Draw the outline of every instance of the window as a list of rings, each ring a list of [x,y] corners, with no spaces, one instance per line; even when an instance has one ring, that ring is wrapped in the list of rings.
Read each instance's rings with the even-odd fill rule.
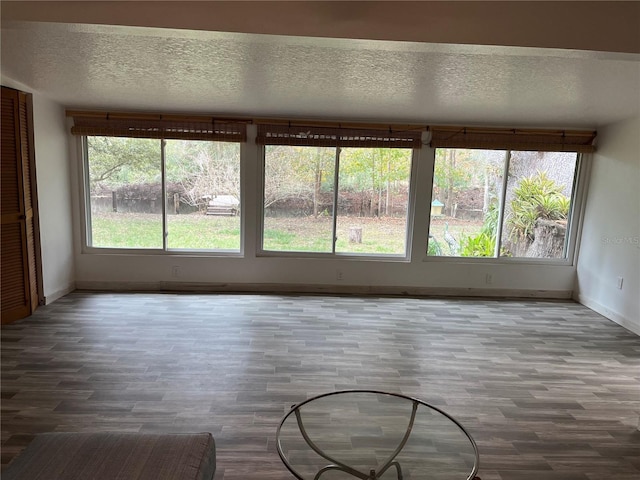
[[[433,256],[543,258],[563,259],[567,257],[567,230],[572,205],[578,154],[571,152],[534,152],[460,149],[436,149],[428,254]]]
[[[445,127],[431,127],[431,146],[436,148],[429,234],[426,253],[431,256],[513,258],[565,260],[570,256],[571,220],[578,189],[576,180],[578,178],[580,153],[594,152],[593,142],[596,132]]]
[[[412,185],[412,174],[418,170],[412,159],[422,144],[423,128],[408,126],[385,127],[332,125],[325,123],[296,124],[274,120],[258,123],[256,141],[263,158],[254,167],[262,175],[261,190],[248,196],[254,206],[243,224],[257,225],[257,254],[408,259],[409,239],[418,237],[410,228],[417,220],[426,229],[422,215],[429,206],[414,207],[412,198],[420,198],[418,188],[432,189],[428,239],[421,239],[419,250],[431,257],[529,259],[566,262],[573,255],[577,225],[571,226],[583,192],[578,183],[582,153],[592,152],[595,132],[449,127],[429,127],[434,155],[433,185]],[[86,208],[86,246],[95,249],[148,250],[154,252],[241,252],[243,248],[241,189],[241,143],[246,142],[246,121],[149,114],[110,114],[95,112],[68,112],[75,122],[71,133],[83,137]]]
[[[166,165],[167,215],[167,248],[172,249],[205,250],[224,250],[239,251],[241,246],[240,221],[240,143],[174,140],[167,140],[165,150]]]
[[[264,200],[263,249],[273,251],[332,252],[333,243],[334,185],[336,153],[335,148],[321,147],[269,146],[265,146]]]
[[[574,196],[576,171],[578,163],[578,154],[571,152],[511,152],[507,177],[504,207],[504,223],[501,240],[501,254],[514,257],[563,259],[567,257],[568,229]]]
[[[163,248],[163,239],[161,165],[161,141],[151,139],[93,136],[87,138],[87,162],[90,214],[90,226],[89,245],[96,247],[125,248]]]
[[[112,119],[100,117],[80,117],[75,119],[73,133],[85,136],[87,246],[97,248],[109,248],[237,252],[241,250],[240,206],[240,141],[244,140],[243,125],[232,124],[231,128],[218,127],[211,119],[198,122],[173,121],[148,119]],[[114,135],[97,135],[104,132]]]
[[[408,231],[409,195],[413,148],[419,146],[420,132],[410,132],[406,135],[384,132],[384,137],[372,138],[372,132],[355,132],[341,129],[327,130],[320,128],[270,126],[261,126],[257,141],[264,144],[264,182],[262,250],[274,252],[301,252],[321,254],[378,255],[406,256]],[[392,137],[401,137],[396,143]]]

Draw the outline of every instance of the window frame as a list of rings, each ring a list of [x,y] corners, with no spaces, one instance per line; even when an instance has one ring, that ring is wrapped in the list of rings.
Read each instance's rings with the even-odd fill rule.
[[[235,250],[219,249],[202,249],[168,248],[168,230],[166,186],[166,167],[165,148],[167,139],[161,138],[156,138],[160,143],[160,167],[162,198],[162,248],[122,247],[97,247],[92,245],[92,217],[90,191],[88,139],[88,135],[79,135],[77,139],[81,158],[80,176],[81,216],[82,245],[81,250],[82,254],[150,255],[191,256],[236,258],[244,256],[244,210],[243,206],[244,196],[244,185],[243,181],[244,171],[242,159],[245,142],[239,142],[239,156],[238,160],[240,175],[239,183],[240,187],[240,213],[239,217],[240,231],[239,248]],[[216,142],[216,140],[199,140],[203,141]]]
[[[258,227],[256,233],[256,256],[268,258],[293,258],[340,259],[400,263],[411,263],[411,258],[414,220],[416,207],[415,196],[418,161],[420,149],[411,148],[411,163],[409,173],[409,189],[407,195],[407,207],[405,233],[405,252],[401,254],[378,254],[347,252],[335,252],[336,243],[335,230],[338,218],[337,206],[334,206],[333,225],[332,252],[279,251],[264,249],[264,226],[265,210],[264,206],[266,159],[266,145],[258,145],[259,159],[258,176],[260,184],[258,203]],[[336,153],[336,158],[333,181],[334,187],[334,202],[339,194],[339,171],[340,163],[339,146],[332,146]],[[366,148],[377,148],[375,147],[362,147]]]
[[[594,140],[598,132],[583,130],[541,130],[482,127],[366,124],[306,121],[288,121],[280,119],[220,118],[216,117],[112,112],[91,112],[66,110],[66,115],[71,118],[71,134],[76,137],[77,167],[79,200],[80,252],[84,254],[129,255],[158,255],[202,257],[244,258],[271,257],[308,259],[335,259],[394,263],[431,262],[450,262],[481,264],[521,264],[564,266],[575,266],[579,249],[591,163],[591,153],[595,151]],[[172,139],[239,142],[240,194],[240,237],[238,250],[225,250],[168,248],[165,147],[161,146],[162,230],[162,248],[93,247],[92,242],[92,219],[89,176],[88,135],[139,138],[154,138],[162,142]],[[302,142],[308,142],[306,135],[295,135],[295,129],[302,127],[316,132],[315,143],[298,145],[330,146],[334,148],[357,146],[346,144],[355,141],[360,147],[378,148],[369,142],[378,142],[380,147],[389,147],[387,140],[412,150],[407,201],[404,254],[383,254],[336,252],[334,239],[331,252],[278,251],[263,249],[264,232],[265,144],[260,131],[263,125],[274,127],[270,139],[291,139]],[[564,258],[430,256],[425,253],[431,227],[430,204],[433,198],[433,189],[436,148],[480,148],[488,150],[537,151],[571,151],[576,153],[576,166],[566,233]],[[340,173],[338,160],[334,174],[337,184]],[[339,217],[336,207],[333,218],[334,228]],[[500,240],[505,220],[501,219]],[[501,208],[501,218],[505,207],[503,198]],[[421,136],[412,135],[419,131]]]
[[[576,156],[576,162],[571,193],[571,205],[567,220],[567,231],[565,239],[565,254],[563,258],[510,257],[498,255],[493,257],[433,256],[425,255],[422,262],[440,262],[485,264],[526,265],[575,266],[578,252],[578,238],[581,230],[585,204],[589,158],[590,153],[574,152]],[[505,159],[503,180],[500,186],[502,190],[501,194],[499,220],[497,235],[497,249],[501,248],[504,223],[505,200],[504,195],[506,191],[508,180],[508,171],[510,164]],[[432,177],[431,188],[428,195],[429,206],[433,200],[433,193],[434,171],[436,159],[436,152],[438,148],[463,149],[467,147],[432,147],[431,169]],[[486,150],[504,151],[504,152],[527,151],[523,150],[503,148],[487,148]],[[428,242],[431,226],[431,214],[429,214],[427,240]]]

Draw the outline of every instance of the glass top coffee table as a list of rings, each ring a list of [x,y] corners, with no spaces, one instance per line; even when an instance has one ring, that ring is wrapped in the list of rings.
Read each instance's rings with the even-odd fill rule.
[[[319,395],[293,406],[281,421],[277,431],[277,450],[286,467],[300,480],[354,480],[400,479],[410,480],[470,480],[476,478],[479,461],[478,451],[474,440],[459,422],[441,410],[417,399],[398,394],[367,390],[350,390]]]

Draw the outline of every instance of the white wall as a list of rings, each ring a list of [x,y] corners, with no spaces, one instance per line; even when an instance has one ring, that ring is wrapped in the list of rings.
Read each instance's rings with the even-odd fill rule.
[[[65,127],[65,113],[62,107],[24,85],[3,76],[1,84],[33,94],[35,154],[42,256],[43,282],[44,296],[48,304],[75,288],[74,279],[75,275],[72,218],[70,167],[68,151],[68,137]]]
[[[243,172],[243,222],[246,237],[244,257],[201,257],[178,255],[141,255],[76,253],[77,276],[76,283],[78,288],[133,289],[286,290],[327,292],[441,294],[470,295],[507,295],[570,298],[575,278],[575,267],[571,265],[512,264],[494,260],[449,262],[431,259],[425,261],[425,251],[429,213],[433,152],[430,148],[422,148],[414,184],[422,187],[415,192],[418,208],[415,215],[414,242],[415,248],[410,261],[374,261],[361,259],[260,257],[255,255],[260,198],[259,177],[256,166],[259,162],[257,147],[250,142],[242,151]],[[180,266],[180,277],[174,279],[171,275],[173,266]],[[78,214],[76,236],[81,239],[80,218]],[[342,271],[343,280],[337,281],[337,268]],[[486,274],[492,274],[492,284],[486,284]],[[82,197],[80,192],[76,192],[79,204]],[[77,158],[80,149],[72,149]],[[72,164],[79,165],[78,160],[72,159]]]
[[[75,271],[72,220],[71,185],[69,158],[68,136],[65,126],[65,112],[61,106],[38,94],[33,94],[35,147],[42,247],[44,293],[47,303],[51,302],[75,288],[74,283]]]
[[[633,119],[600,129],[598,133],[598,152],[594,155],[577,269],[576,297],[580,302],[640,335],[640,116]],[[623,277],[622,290],[617,287],[617,277]]]

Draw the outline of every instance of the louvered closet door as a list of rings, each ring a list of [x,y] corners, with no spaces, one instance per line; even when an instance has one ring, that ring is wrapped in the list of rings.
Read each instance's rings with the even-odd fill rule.
[[[24,190],[24,200],[26,231],[27,264],[31,307],[31,312],[35,311],[39,303],[38,286],[38,275],[39,251],[36,247],[39,235],[37,226],[36,207],[36,191],[34,166],[32,133],[30,126],[30,97],[23,92],[19,92],[19,121],[21,148],[22,182]]]
[[[0,173],[1,221],[0,265],[1,287],[0,297],[2,324],[30,315],[37,306],[39,301],[38,288],[38,250],[36,246],[37,219],[34,215],[34,189],[32,172],[31,139],[29,135],[29,107],[27,94],[2,86],[1,121],[1,169]]]

